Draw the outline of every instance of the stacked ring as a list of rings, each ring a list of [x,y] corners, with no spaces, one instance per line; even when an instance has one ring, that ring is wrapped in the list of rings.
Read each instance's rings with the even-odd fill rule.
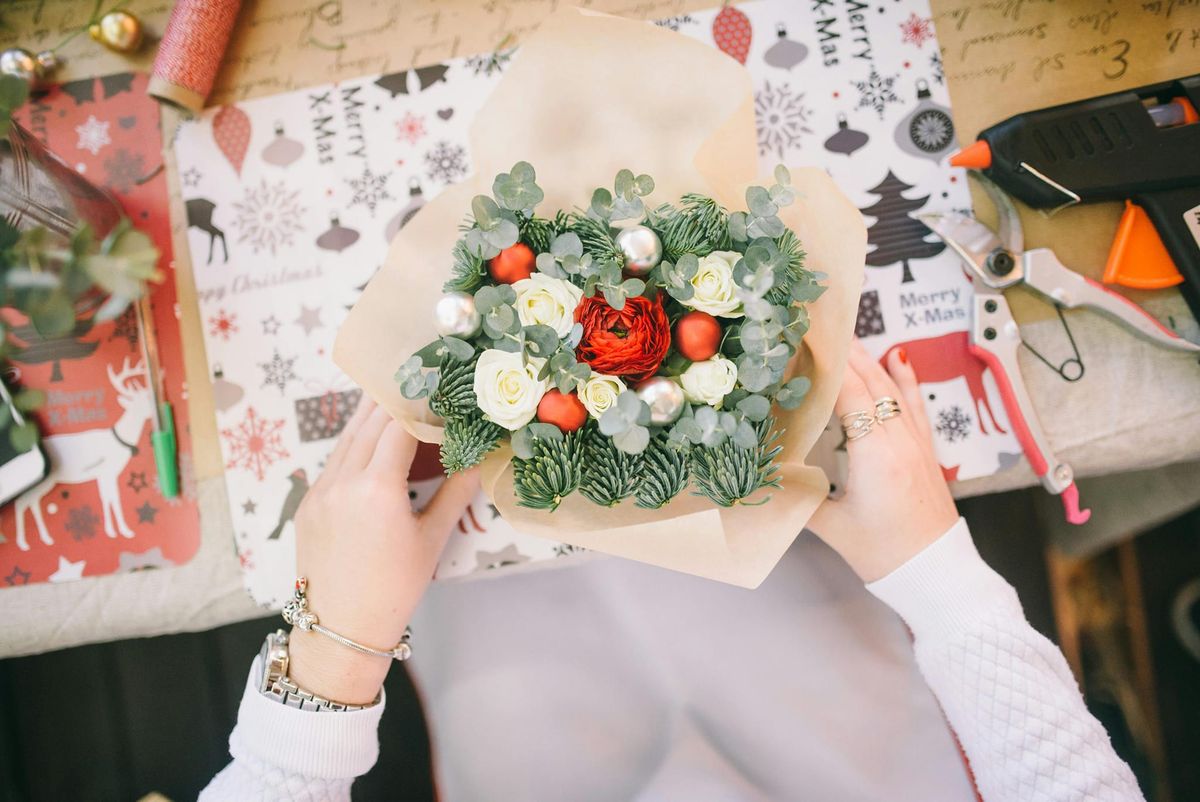
[[[877,400],[875,404],[875,421],[880,422],[899,416],[902,412],[899,403],[896,399],[889,396],[885,396]]]
[[[848,441],[856,440],[869,434],[875,422],[875,417],[865,411],[857,411],[843,415],[840,419],[843,432]]]

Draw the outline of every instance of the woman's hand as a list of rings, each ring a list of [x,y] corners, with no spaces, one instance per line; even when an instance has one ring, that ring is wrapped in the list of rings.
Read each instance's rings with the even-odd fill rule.
[[[407,477],[418,442],[382,408],[364,397],[327,461],[324,471],[305,496],[296,516],[298,573],[307,577],[309,605],[324,626],[359,643],[378,649],[390,649],[398,643],[414,610],[431,581],[436,562],[451,531],[480,486],[475,470],[453,475],[440,488],[423,513],[414,513],[409,500]],[[318,633],[292,629],[289,676],[302,688],[341,703],[362,704],[374,700],[392,661],[359,653]]]
[[[945,533],[959,517],[934,452],[932,438],[916,376],[901,347],[889,353],[887,372],[854,340],[844,381],[834,409],[838,416],[863,410],[874,415],[875,402],[886,395],[899,400],[903,414],[875,424],[870,434],[847,443],[849,470],[846,492],[841,499],[824,501],[808,526],[841,555],[865,582],[875,581],[893,571]]]

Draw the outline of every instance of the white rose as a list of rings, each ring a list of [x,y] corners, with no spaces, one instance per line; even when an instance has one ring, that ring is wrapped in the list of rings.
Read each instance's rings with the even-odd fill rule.
[[[536,377],[544,360],[531,359],[524,365],[521,353],[489,349],[481,354],[476,365],[473,384],[478,406],[487,419],[511,431],[515,431],[531,421],[546,390],[546,383]]]
[[[729,251],[716,251],[699,259],[698,271],[690,281],[694,289],[692,298],[683,302],[686,306],[720,317],[743,317],[742,305],[736,294],[736,287],[733,277],[733,267],[743,257],[740,253]]]
[[[574,312],[582,297],[582,290],[568,281],[551,277],[541,273],[534,273],[528,278],[517,281],[512,286],[517,296],[515,307],[522,326],[545,325],[554,329],[560,338],[568,335],[574,324]]]
[[[725,396],[734,389],[737,379],[737,369],[735,363],[720,356],[715,356],[707,360],[692,363],[680,376],[680,383],[688,400],[694,403],[701,403],[717,407]]]
[[[618,395],[627,390],[626,385],[619,377],[593,373],[584,385],[578,392],[578,396],[590,415],[594,418],[599,419],[605,411],[616,404]]]

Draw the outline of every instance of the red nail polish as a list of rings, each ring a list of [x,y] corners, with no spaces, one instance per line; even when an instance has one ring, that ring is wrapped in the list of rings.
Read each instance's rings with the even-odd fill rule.
[[[906,350],[902,347],[897,349],[897,351],[899,360],[904,364],[908,364],[908,358]]]

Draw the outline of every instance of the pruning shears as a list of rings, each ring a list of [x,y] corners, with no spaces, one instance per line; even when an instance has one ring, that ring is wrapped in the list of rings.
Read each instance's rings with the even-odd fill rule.
[[[1200,347],[1172,332],[1130,300],[1067,268],[1048,247],[1025,250],[1020,219],[1012,202],[1004,192],[986,177],[973,172],[998,210],[998,233],[969,215],[960,213],[926,214],[917,216],[962,258],[974,287],[972,322],[969,337],[969,350],[992,370],[1015,434],[1030,464],[1046,491],[1061,496],[1068,523],[1083,524],[1090,518],[1090,510],[1080,508],[1079,495],[1071,466],[1056,457],[1049,445],[1020,372],[1017,353],[1024,341],[1003,292],[1019,284],[1032,289],[1063,309],[1086,307],[1110,318],[1163,348],[1195,354],[1200,353]]]

